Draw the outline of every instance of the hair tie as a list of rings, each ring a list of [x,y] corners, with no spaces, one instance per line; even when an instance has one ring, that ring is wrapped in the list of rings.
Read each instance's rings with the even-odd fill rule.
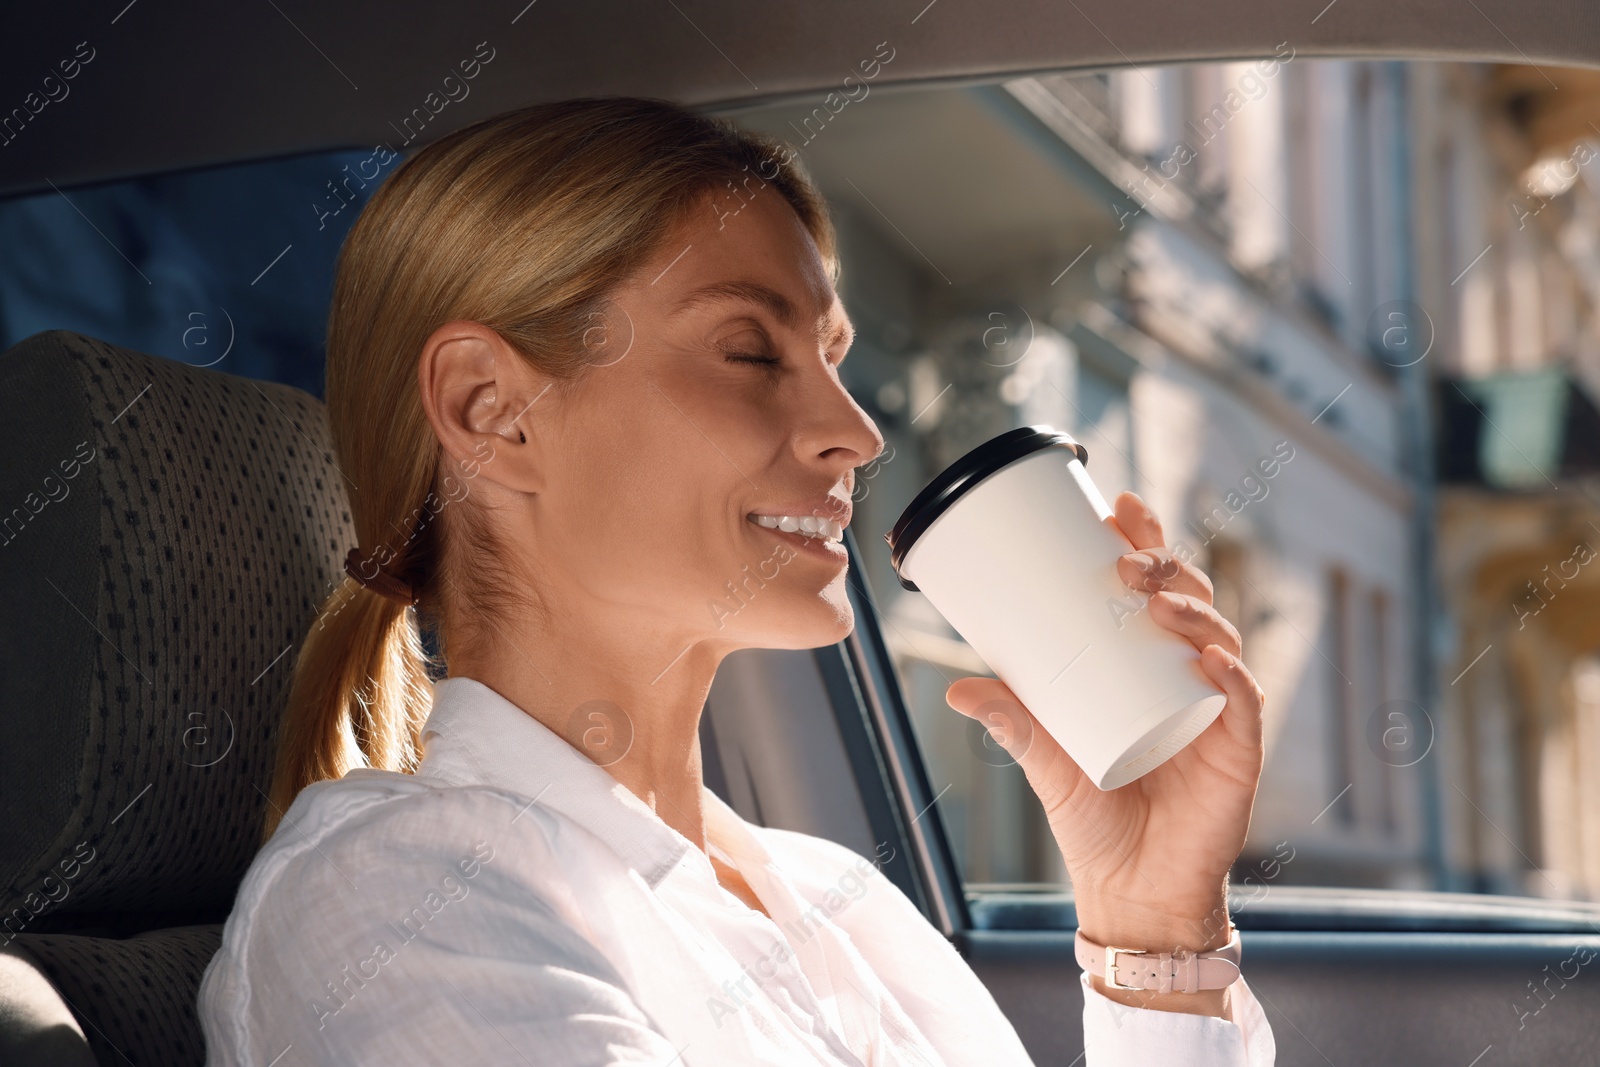
[[[416,602],[415,591],[410,584],[379,567],[373,567],[375,573],[370,576],[363,572],[362,565],[367,561],[361,554],[359,547],[352,547],[346,556],[344,566],[346,573],[364,587],[406,606],[413,606]]]

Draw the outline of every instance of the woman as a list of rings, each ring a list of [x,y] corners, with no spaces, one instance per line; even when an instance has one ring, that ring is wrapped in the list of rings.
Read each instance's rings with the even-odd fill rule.
[[[880,455],[884,440],[838,379],[852,330],[833,288],[839,268],[826,206],[787,148],[656,99],[586,99],[520,109],[446,136],[400,166],[367,205],[341,251],[328,332],[327,407],[359,541],[297,659],[262,850],[246,877],[199,996],[212,1064],[364,1063],[1028,1064],[1020,1039],[966,963],[869,859],[818,837],[749,825],[702,785],[697,723],[719,661],[738,647],[807,649],[840,641],[854,625],[840,532],[849,519],[854,469]],[[1207,578],[1163,549],[1160,524],[1136,496],[1119,496],[1115,519],[1136,547],[1118,566],[1158,622],[1202,648],[1201,667],[1229,695],[1225,713],[1191,746],[1134,785],[1102,794],[996,680],[959,680],[947,699],[1009,746],[1045,805],[1075,887],[1082,933],[1099,945],[1200,953],[1229,943],[1225,874],[1242,847],[1262,760],[1260,691],[1239,658],[1238,633],[1212,609]],[[1271,1031],[1244,983],[1190,993],[1116,990],[1084,974],[1087,1063],[1101,1066],[1147,1052],[1188,1064],[1269,1064]],[[773,576],[734,614],[705,607],[753,567]],[[421,634],[432,630],[448,677],[432,683]]]

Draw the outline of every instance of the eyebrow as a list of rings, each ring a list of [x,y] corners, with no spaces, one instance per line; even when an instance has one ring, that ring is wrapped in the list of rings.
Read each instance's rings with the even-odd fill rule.
[[[710,302],[734,300],[757,304],[765,308],[784,326],[795,329],[801,316],[794,303],[781,293],[760,283],[744,281],[725,281],[704,286],[689,292],[674,308],[676,314]],[[829,347],[841,341],[853,341],[855,332],[852,324],[845,319],[825,342]],[[815,331],[818,341],[823,342],[827,329],[825,316],[818,319]]]

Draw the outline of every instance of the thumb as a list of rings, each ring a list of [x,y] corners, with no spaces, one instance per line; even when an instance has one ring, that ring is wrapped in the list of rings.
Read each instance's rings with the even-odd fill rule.
[[[1010,689],[996,678],[969,677],[957,681],[950,686],[946,695],[947,703],[955,710],[977,721],[989,734],[991,739],[1020,764],[1031,750],[1034,737],[1038,731],[1036,720]]]
[[[951,708],[979,722],[990,736],[1023,771],[1048,811],[1063,796],[1072,793],[1086,776],[1008,687],[996,678],[970,677],[956,681],[947,689],[946,699]]]

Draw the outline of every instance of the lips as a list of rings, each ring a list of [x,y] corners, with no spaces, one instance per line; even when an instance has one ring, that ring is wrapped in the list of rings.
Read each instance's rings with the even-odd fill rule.
[[[747,514],[746,521],[767,531],[770,535],[788,541],[805,555],[828,559],[836,563],[844,561],[848,557],[843,541],[843,532],[850,522],[853,509],[850,498],[828,495],[788,501],[760,508]]]

